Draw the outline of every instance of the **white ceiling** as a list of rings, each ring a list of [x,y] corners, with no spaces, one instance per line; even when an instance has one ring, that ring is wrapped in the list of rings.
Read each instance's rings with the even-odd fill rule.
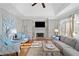
[[[79,4],[70,4],[70,3],[45,3],[46,6],[46,8],[43,8],[42,6],[41,3],[39,3],[34,6],[32,6],[33,3],[0,3],[0,8],[7,10],[9,12],[12,13],[14,15],[22,18],[25,19],[27,16],[40,16],[41,17],[41,16],[45,16],[45,17],[52,17],[52,18],[55,18],[56,16],[59,16],[59,14],[61,14],[64,13],[64,10],[69,9],[70,7],[74,7],[75,8],[76,7],[77,10],[77,7],[79,6]],[[73,8],[71,9],[72,10]],[[69,7],[69,6],[71,6]],[[75,5],[75,6],[74,6]],[[68,11],[68,10],[67,11]]]

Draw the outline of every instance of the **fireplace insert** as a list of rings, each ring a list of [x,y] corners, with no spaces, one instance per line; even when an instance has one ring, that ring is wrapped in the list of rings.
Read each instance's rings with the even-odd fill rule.
[[[44,33],[36,33],[36,37],[44,37]]]

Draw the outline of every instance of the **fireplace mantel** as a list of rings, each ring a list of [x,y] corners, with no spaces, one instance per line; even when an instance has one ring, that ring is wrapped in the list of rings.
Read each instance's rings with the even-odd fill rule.
[[[47,27],[47,22],[48,24],[47,20],[38,20],[34,21],[34,37],[37,37],[37,33],[43,33],[43,36],[40,37],[46,37],[47,35],[48,30]],[[40,28],[35,27],[35,22],[45,22],[45,27],[38,27]]]

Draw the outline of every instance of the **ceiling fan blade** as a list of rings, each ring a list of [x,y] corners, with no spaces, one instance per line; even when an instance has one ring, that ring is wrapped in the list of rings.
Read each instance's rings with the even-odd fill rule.
[[[42,3],[43,8],[45,8],[46,7],[44,3]]]
[[[38,3],[33,3],[32,6],[34,6]]]

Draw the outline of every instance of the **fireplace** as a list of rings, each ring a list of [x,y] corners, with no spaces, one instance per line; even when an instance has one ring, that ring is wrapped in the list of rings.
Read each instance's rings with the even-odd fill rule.
[[[36,33],[36,37],[44,37],[44,33]]]

